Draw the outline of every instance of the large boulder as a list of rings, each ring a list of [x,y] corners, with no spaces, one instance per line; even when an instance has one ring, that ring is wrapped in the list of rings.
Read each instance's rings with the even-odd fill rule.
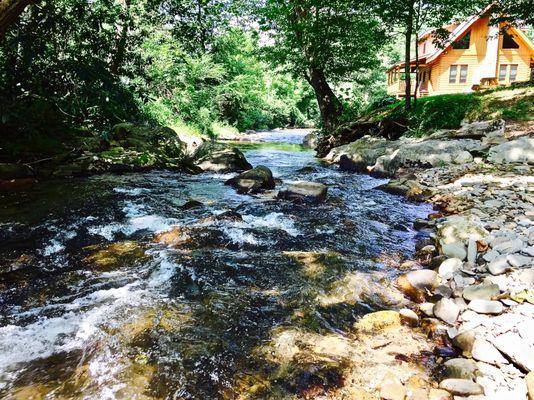
[[[359,172],[368,172],[370,166],[374,165],[378,158],[387,154],[391,154],[396,150],[398,146],[397,142],[388,141],[384,139],[366,136],[349,144],[334,148],[326,155],[325,160],[330,162],[339,164],[341,169]]]
[[[331,134],[319,136],[316,148],[317,154],[320,157],[324,157],[333,149],[340,146],[351,143],[367,135],[373,135],[377,134],[379,130],[377,122],[368,122],[354,121],[341,125]]]
[[[326,199],[327,191],[327,186],[323,184],[319,183],[303,181],[299,181],[289,185],[278,193],[278,198],[300,202],[318,203],[323,201]]]
[[[496,164],[511,163],[523,163],[534,164],[534,138],[527,137],[523,137],[518,139],[499,144],[490,148],[488,157],[488,161]]]
[[[255,193],[261,190],[268,189],[275,189],[275,182],[271,171],[269,168],[260,165],[250,170],[244,172],[226,181],[225,184],[233,187],[240,193]]]
[[[309,148],[314,149],[318,146],[319,136],[318,132],[313,131],[315,132],[311,132],[304,136],[303,140],[303,144],[304,146]]]
[[[217,172],[238,172],[252,169],[252,165],[247,161],[243,153],[235,147],[229,147],[223,144],[215,143],[203,143],[198,149],[194,156],[195,164],[204,171]]]
[[[396,150],[378,157],[372,171],[376,174],[387,176],[392,176],[399,168],[420,167],[424,168],[435,167],[451,164],[462,164],[474,160],[470,152],[479,152],[484,149],[479,141],[471,139],[443,140],[430,139],[425,140],[417,139],[405,139],[398,141]]]

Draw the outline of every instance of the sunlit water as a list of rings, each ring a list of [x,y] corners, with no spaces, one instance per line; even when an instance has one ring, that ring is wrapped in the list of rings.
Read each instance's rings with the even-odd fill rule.
[[[269,341],[272,330],[285,325],[307,330],[344,332],[358,316],[383,307],[372,295],[351,304],[341,303],[331,308],[319,304],[317,298],[328,293],[338,280],[351,271],[389,271],[383,254],[401,257],[412,253],[416,233],[410,228],[414,218],[428,214],[429,209],[374,189],[383,182],[364,175],[350,174],[319,163],[313,152],[301,146],[303,131],[279,131],[254,135],[265,143],[240,145],[250,163],[271,167],[279,186],[295,180],[311,180],[329,185],[327,202],[320,205],[298,205],[264,196],[239,195],[223,182],[233,174],[203,174],[195,176],[163,171],[122,175],[110,175],[43,183],[24,191],[0,196],[0,398],[61,398],[116,399],[145,398],[201,399],[238,398],[244,377],[260,374],[267,377],[273,368],[260,357],[258,350]],[[154,241],[155,235],[178,225],[189,231],[191,240],[175,249]],[[293,256],[297,251],[327,254],[320,271],[312,270]],[[295,394],[299,387],[279,379],[272,382],[278,393]],[[187,210],[180,206],[193,198],[205,206]],[[238,212],[243,218],[223,217],[229,209]]]

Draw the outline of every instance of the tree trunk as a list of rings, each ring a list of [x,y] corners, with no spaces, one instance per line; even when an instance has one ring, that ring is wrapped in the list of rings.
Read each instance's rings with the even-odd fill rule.
[[[408,12],[406,24],[405,41],[405,109],[408,110],[411,106],[411,78],[410,74],[411,44],[411,40],[413,28],[414,8],[414,0],[408,0]]]
[[[419,88],[420,82],[419,61],[419,53],[418,46],[419,36],[417,32],[415,34],[415,50],[416,70],[416,79],[414,91],[414,99],[413,97],[414,102],[413,103],[415,108],[417,108],[417,92]]]
[[[329,85],[324,74],[323,70],[312,66],[309,70],[309,74],[306,79],[313,89],[316,97],[324,129],[327,131],[332,131],[336,126],[343,111],[343,106]]]
[[[2,39],[7,31],[13,23],[17,21],[19,17],[28,5],[32,3],[32,0],[0,0],[0,39]]]

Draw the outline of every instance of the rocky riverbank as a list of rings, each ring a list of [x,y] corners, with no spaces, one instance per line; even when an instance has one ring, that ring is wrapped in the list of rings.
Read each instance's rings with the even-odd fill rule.
[[[413,228],[427,231],[430,238],[419,242],[415,260],[406,261],[397,267],[411,270],[400,276],[397,285],[414,303],[411,307],[399,311],[400,319],[412,326],[426,327],[430,336],[442,342],[446,348],[433,353],[439,354],[434,392],[427,388],[414,394],[410,380],[400,376],[387,376],[376,388],[382,399],[477,399],[534,399],[534,177],[532,173],[534,162],[534,144],[532,125],[526,127],[520,137],[501,120],[465,124],[458,130],[439,131],[426,138],[403,138],[393,141],[369,137],[332,149],[325,159],[344,168],[393,178],[382,189],[433,203],[438,211],[427,220],[417,220]]]

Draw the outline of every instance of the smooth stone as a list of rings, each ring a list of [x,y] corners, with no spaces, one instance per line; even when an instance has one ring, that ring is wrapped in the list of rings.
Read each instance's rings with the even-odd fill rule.
[[[440,319],[450,324],[454,324],[459,316],[460,309],[453,300],[448,299],[444,298],[437,302],[434,306],[433,311],[434,315]]]
[[[465,259],[467,255],[467,251],[466,250],[465,245],[460,242],[452,242],[454,243],[443,244],[441,247],[442,253],[448,257],[453,258],[457,258],[461,260]]]
[[[493,250],[491,250],[487,252],[483,255],[483,259],[488,262],[490,262],[494,260],[501,255],[500,254],[498,251],[491,249]]]
[[[434,304],[433,303],[425,302],[427,303],[423,303],[419,304],[419,308],[423,314],[424,314],[429,317],[433,317],[434,316],[433,311]]]
[[[472,360],[467,359],[463,358],[455,358],[449,360],[444,363],[444,376],[447,378],[452,378],[474,380],[477,369],[476,363]]]
[[[451,298],[453,294],[453,291],[449,286],[445,285],[440,285],[434,289],[433,294],[435,296],[438,298]]]
[[[516,365],[522,369],[528,371],[534,371],[534,348],[524,339],[517,333],[513,332],[508,332],[499,336],[494,341],[495,347],[509,358]]]
[[[462,266],[462,261],[458,258],[450,258],[442,262],[438,269],[438,274],[444,279],[451,279],[454,273],[459,270]]]
[[[533,258],[526,256],[525,256],[518,254],[511,254],[506,257],[507,262],[512,266],[518,268],[520,268],[529,265],[533,265]]]
[[[439,279],[438,275],[435,271],[427,269],[422,269],[420,270],[414,270],[400,276],[397,281],[397,285],[402,292],[409,297],[418,302],[424,301],[425,295],[427,292],[432,290],[439,285]]]
[[[455,395],[464,396],[476,395],[483,394],[483,390],[482,386],[470,380],[464,379],[446,379],[439,383],[439,388],[446,390]]]
[[[508,362],[502,355],[497,348],[485,339],[475,339],[473,346],[471,351],[473,359],[491,364],[493,365],[508,364]]]
[[[510,269],[510,266],[507,261],[507,257],[508,256],[504,255],[495,259],[489,263],[488,262],[487,268],[489,272],[493,275],[500,275],[506,272]]]
[[[470,263],[474,264],[476,260],[477,254],[477,244],[475,240],[471,239],[469,239],[467,249],[467,261]]]
[[[452,399],[452,395],[447,391],[440,389],[431,388],[429,392],[428,399],[429,400],[450,400]]]
[[[463,292],[463,298],[467,300],[489,300],[499,295],[500,291],[498,284],[481,284],[479,285],[471,285],[464,287]]]
[[[503,305],[500,301],[484,300],[477,299],[471,301],[468,306],[468,308],[478,313],[485,314],[493,314],[495,315],[503,313]]]
[[[475,341],[475,335],[474,331],[470,330],[471,331],[466,331],[461,333],[457,335],[453,338],[453,344],[462,350],[464,356],[470,357],[472,352],[473,345]]]
[[[414,311],[410,309],[405,308],[398,311],[401,319],[401,322],[406,325],[413,326],[418,326],[419,324],[419,318],[418,316]]]
[[[380,398],[384,400],[404,400],[406,396],[406,389],[399,379],[395,377],[392,373],[388,372],[384,378],[380,385]]]
[[[327,195],[327,186],[323,184],[314,182],[303,181],[299,181],[288,185],[286,189],[280,190],[277,197],[282,199],[291,200],[297,200],[316,203],[319,203],[325,200]]]
[[[525,246],[522,240],[518,238],[517,239],[506,241],[493,246],[493,249],[501,253],[515,253],[520,251]]]

